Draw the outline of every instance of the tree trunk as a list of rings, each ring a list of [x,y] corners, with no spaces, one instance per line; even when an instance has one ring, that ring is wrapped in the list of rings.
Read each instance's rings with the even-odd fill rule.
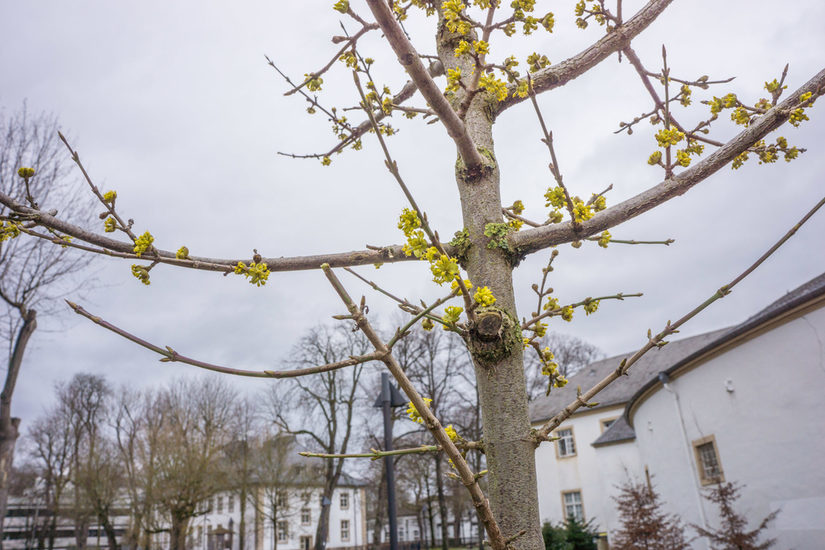
[[[439,516],[441,523],[441,546],[442,550],[448,550],[449,545],[447,512],[446,501],[444,491],[444,484],[442,468],[443,458],[441,453],[436,453],[434,457],[435,462],[436,480],[436,486],[439,510]]]
[[[190,517],[177,517],[173,514],[172,519],[172,523],[170,531],[170,550],[186,550],[186,539]]]
[[[376,496],[375,521],[373,528],[373,545],[376,549],[381,547],[383,530],[384,512],[386,508],[386,463],[382,460],[382,470],[384,473],[381,477],[379,483],[378,491]]]
[[[0,398],[0,550],[2,550],[3,527],[7,509],[8,493],[8,484],[12,466],[15,445],[19,434],[20,418],[11,418],[11,402],[26,346],[37,325],[36,320],[36,311],[32,309],[27,310],[21,309],[23,323],[19,329],[13,350],[9,360],[5,382]]]
[[[432,496],[430,491],[429,480],[426,480],[425,486],[427,497],[427,516],[429,525],[430,537],[429,547],[434,547],[436,542],[434,523],[434,518],[432,504]]]
[[[316,528],[314,550],[325,550],[327,540],[329,531],[329,519],[330,505],[324,506],[323,503],[323,499],[326,498],[331,502],[332,492],[334,488],[334,484],[327,483],[322,494],[322,503],[319,516],[318,524]]]
[[[239,495],[240,516],[239,525],[238,536],[239,550],[245,550],[246,528],[246,502],[248,497],[247,492],[246,485],[248,477],[247,474],[248,473],[246,463],[246,452],[244,455],[244,480],[242,488]]]
[[[468,343],[473,358],[482,412],[483,437],[488,467],[488,496],[493,512],[506,539],[525,531],[510,544],[515,550],[543,550],[539,513],[534,454],[535,450],[529,421],[525,379],[523,369],[522,337],[515,304],[512,271],[518,260],[518,251],[510,249],[505,238],[493,243],[485,234],[487,224],[502,224],[499,168],[496,161],[492,136],[491,102],[497,101],[482,90],[470,103],[464,121],[469,135],[484,159],[485,165],[479,170],[467,170],[460,159],[456,165],[456,176],[468,246],[462,260],[475,287],[487,286],[496,299],[494,306],[476,309],[477,323],[471,328]],[[471,56],[455,57],[454,50],[458,37],[442,27],[438,39],[438,54],[446,69],[460,67],[463,74],[473,74],[475,61]]]
[[[111,522],[108,513],[100,513],[98,517],[101,526],[102,526],[107,538],[109,550],[120,550],[120,547],[114,527]]]
[[[83,516],[76,519],[74,523],[76,546],[78,550],[85,550],[87,546],[88,534],[90,523],[88,516],[83,511]]]

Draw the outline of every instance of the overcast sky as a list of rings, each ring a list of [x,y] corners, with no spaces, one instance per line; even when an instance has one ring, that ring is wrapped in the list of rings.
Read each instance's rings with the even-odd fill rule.
[[[117,190],[119,211],[135,220],[137,232],[152,231],[158,247],[174,250],[185,243],[195,256],[250,257],[254,247],[266,256],[313,254],[401,243],[396,217],[407,203],[385,168],[374,138],[364,138],[364,150],[334,157],[331,167],[276,155],[276,150],[300,153],[325,151],[335,140],[325,119],[307,115],[302,98],[281,96],[288,87],[263,58],[267,54],[295,79],[323,65],[338,47],[330,42],[342,19],[329,0],[289,2],[148,1],[135,3],[84,0],[61,2],[0,0],[5,35],[0,53],[0,105],[9,114],[26,102],[31,113],[46,111],[57,115],[99,187]],[[655,331],[695,306],[751,263],[823,195],[825,116],[818,105],[799,129],[786,126],[776,133],[809,150],[794,163],[759,166],[752,161],[738,171],[725,168],[681,198],[610,231],[615,238],[677,239],[673,246],[563,246],[550,282],[562,302],[617,292],[644,292],[644,298],[603,303],[596,315],[551,323],[551,329],[582,337],[612,356],[642,346],[648,327]],[[98,284],[74,299],[88,310],[152,342],[204,360],[249,369],[278,368],[302,333],[345,310],[320,272],[273,273],[263,289],[236,277],[157,266],[148,288],[130,276],[130,262],[99,258],[90,273]],[[708,113],[697,100],[733,91],[751,102],[767,94],[761,87],[791,63],[787,83],[792,91],[823,67],[825,3],[811,0],[794,4],[794,10],[764,0],[677,0],[633,46],[649,69],[659,68],[661,44],[666,44],[674,77],[737,77],[733,83],[694,94],[694,105],[679,115],[690,124]],[[651,103],[633,68],[614,56],[568,86],[542,95],[539,102],[555,138],[560,167],[572,192],[586,197],[613,183],[609,206],[661,181],[662,171],[645,163],[655,146],[652,127],[643,123],[632,136],[613,134],[619,123],[651,109]],[[52,400],[52,383],[82,371],[105,374],[113,382],[141,386],[178,375],[198,375],[194,367],[158,362],[156,356],[68,312],[59,319],[43,319],[28,348],[12,408],[27,426]],[[739,323],[778,297],[824,271],[825,214],[821,214],[729,296],[683,328],[685,336]],[[400,133],[388,142],[408,184],[442,237],[462,227],[453,172],[455,150],[441,126],[393,119]],[[544,219],[543,192],[551,182],[537,119],[526,103],[501,116],[494,133],[505,205],[523,199],[529,218]],[[554,10],[557,23],[555,34],[537,33],[530,39],[494,37],[493,59],[539,51],[557,63],[602,36],[601,28],[575,29],[572,0],[539,2],[539,11]],[[440,294],[422,262],[359,269],[397,295],[428,300]],[[397,91],[406,79],[378,34],[374,33],[361,52],[376,59],[376,79]],[[519,314],[525,316],[536,307],[530,284],[538,281],[549,250],[524,260],[516,274]],[[338,63],[319,97],[327,106],[351,106],[356,96],[349,72]],[[372,319],[387,328],[395,306],[354,279],[341,274],[352,294],[366,293]],[[408,26],[421,53],[433,53],[432,30],[414,18]],[[714,127],[714,136],[723,141],[738,131],[724,116]],[[625,0],[625,15],[644,3]],[[364,2],[352,0],[353,7],[366,16]],[[418,95],[410,104],[424,106]]]

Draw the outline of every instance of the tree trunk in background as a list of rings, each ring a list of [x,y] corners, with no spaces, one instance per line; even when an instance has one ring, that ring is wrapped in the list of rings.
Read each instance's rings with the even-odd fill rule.
[[[172,518],[172,523],[170,533],[170,550],[186,550],[186,537],[190,518],[188,517],[179,518],[173,515]]]
[[[434,458],[435,462],[436,480],[436,487],[439,511],[441,539],[441,546],[442,550],[448,550],[449,545],[448,528],[446,500],[444,492],[444,485],[442,468],[443,466],[443,456],[437,452]]]
[[[99,521],[106,535],[108,543],[108,550],[120,550],[120,545],[118,544],[118,540],[115,529],[110,520],[109,513],[99,514]]]
[[[0,398],[0,550],[2,550],[3,527],[7,509],[8,493],[8,484],[13,462],[14,449],[19,433],[20,418],[11,418],[11,402],[26,346],[37,325],[36,320],[36,311],[32,309],[24,310],[22,312],[23,323],[20,327],[8,365],[5,383]]]

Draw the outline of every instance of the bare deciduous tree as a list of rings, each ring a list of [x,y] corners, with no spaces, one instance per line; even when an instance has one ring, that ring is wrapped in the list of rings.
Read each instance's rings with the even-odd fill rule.
[[[199,513],[199,505],[223,488],[222,481],[224,447],[231,441],[233,416],[237,394],[224,383],[214,378],[204,378],[196,381],[179,380],[161,392],[160,401],[163,418],[155,453],[155,471],[154,500],[158,509],[168,520],[170,535],[170,546],[172,550],[185,550],[190,521]]]
[[[583,367],[600,358],[603,354],[597,347],[579,338],[559,333],[551,333],[539,340],[538,344],[541,349],[550,349],[554,355],[554,361],[559,365],[558,369],[560,374],[566,378],[574,374]],[[532,401],[548,393],[548,378],[542,374],[542,361],[534,354],[526,354],[525,359],[525,374],[527,381],[528,400]]]
[[[326,454],[346,454],[353,439],[354,420],[358,405],[359,384],[363,367],[361,362],[346,371],[334,370],[315,374],[307,378],[295,378],[292,382],[296,391],[276,389],[270,395],[270,407],[274,422],[287,432],[299,436],[320,452]],[[343,326],[332,329],[322,326],[309,331],[292,352],[294,367],[311,369],[313,365],[339,363],[352,357],[365,355],[369,345],[361,335]],[[316,550],[324,550],[329,530],[329,516],[331,499],[343,471],[344,458],[331,458],[321,465],[323,484],[321,496],[322,504],[314,542]]]
[[[6,508],[8,475],[13,461],[14,447],[19,434],[20,419],[11,417],[12,398],[28,343],[37,326],[37,311],[48,316],[56,312],[56,299],[73,289],[74,275],[88,265],[90,258],[46,241],[9,239],[17,231],[0,221],[0,338],[8,352],[4,386],[0,395],[0,540],[2,536]],[[74,190],[67,177],[69,167],[57,137],[58,124],[55,118],[45,114],[30,117],[25,106],[10,117],[0,111],[0,193],[34,205],[47,201],[60,205],[60,215],[81,224],[88,215],[88,203]],[[23,178],[17,173],[20,167],[32,168],[35,176]],[[6,205],[0,205],[0,218],[8,212]]]
[[[35,421],[29,431],[29,437],[31,441],[32,457],[42,482],[40,499],[45,513],[41,517],[40,524],[36,525],[37,533],[38,547],[53,550],[56,536],[58,520],[63,512],[61,504],[71,477],[72,445],[71,426],[68,415],[59,406],[55,406],[42,417]]]
[[[350,252],[294,257],[215,258],[191,256],[185,247],[176,251],[155,246],[150,231],[138,235],[116,206],[116,193],[101,193],[84,169],[90,187],[106,210],[104,227],[125,237],[121,240],[85,230],[7,193],[0,193],[0,201],[8,210],[3,219],[16,231],[51,240],[48,230],[77,238],[76,246],[131,260],[133,275],[148,285],[151,271],[159,263],[241,276],[261,286],[273,271],[321,269],[347,310],[341,318],[353,321],[375,350],[346,357],[317,356],[333,362],[287,371],[247,370],[210,363],[146,341],[74,304],[74,311],[169,360],[229,374],[273,379],[334,373],[351,378],[365,362],[379,360],[390,371],[437,443],[424,450],[445,453],[452,462],[495,550],[542,548],[533,451],[568,417],[589,404],[597,393],[629,370],[645,352],[660,346],[686,322],[728,293],[797,230],[799,223],[762,257],[688,313],[649,336],[646,344],[537,430],[529,425],[523,346],[536,353],[549,384],[559,386],[565,381],[551,350],[543,351],[538,342],[551,318],[571,319],[576,312],[594,313],[601,302],[631,295],[587,296],[571,303],[560,303],[545,283],[557,250],[553,251],[540,285],[533,287],[539,299],[534,316],[518,317],[512,271],[523,257],[560,244],[639,242],[614,239],[608,230],[684,193],[727,165],[739,166],[750,158],[766,164],[798,157],[802,150],[782,137],[768,138],[772,132],[787,122],[796,126],[807,121],[811,106],[825,90],[825,69],[794,90],[786,88],[786,72],[766,84],[766,98],[738,97],[724,89],[706,98],[710,113],[704,112],[695,126],[674,113],[675,106],[699,103],[692,94],[730,81],[676,74],[661,49],[661,66],[646,65],[630,45],[673,1],[649,0],[634,14],[623,13],[621,0],[582,0],[575,5],[578,27],[598,26],[601,37],[575,56],[554,63],[538,52],[520,60],[506,52],[502,35],[553,31],[556,16],[536,12],[536,2],[524,0],[502,3],[485,0],[418,0],[408,3],[365,0],[366,8],[341,0],[333,8],[359,28],[356,32],[335,38],[336,51],[328,63],[291,86],[288,94],[300,94],[310,103],[309,111],[329,117],[337,136],[335,146],[307,156],[331,163],[330,155],[350,147],[358,149],[371,130],[379,142],[388,170],[409,203],[398,222],[407,242]],[[651,103],[650,110],[618,126],[620,131],[636,131],[641,120],[652,122],[651,143],[657,147],[646,162],[663,174],[660,182],[609,209],[603,184],[575,191],[565,183],[550,133],[536,97],[573,81],[615,54],[637,75]],[[472,355],[483,423],[483,442],[464,442],[445,431],[392,352],[400,339],[417,323],[438,324],[461,336]],[[458,151],[453,175],[458,189],[463,228],[450,243],[443,242],[405,180],[386,140],[395,131],[386,121],[395,113],[437,120]],[[549,211],[539,221],[526,218],[522,201],[502,205],[501,171],[493,140],[493,125],[523,101],[533,105],[548,152],[552,182],[544,195]],[[430,303],[411,302],[372,284],[412,317],[385,341],[371,325],[365,300],[354,300],[335,268],[415,260],[426,261],[436,283],[451,285],[442,297]],[[409,80],[395,95],[377,80],[361,39],[379,29]],[[337,59],[352,72],[357,97],[342,108],[330,108],[316,95]],[[407,33],[402,23],[411,9],[430,21],[430,54],[420,54],[422,40]],[[483,445],[488,472],[488,490],[484,492],[462,452]],[[729,117],[742,130],[728,141],[718,141],[718,119]],[[335,448],[325,469],[340,472],[340,448]],[[321,402],[321,391],[336,394],[333,385],[312,385]],[[73,159],[83,169],[78,153],[67,144]],[[825,201],[799,220],[803,224]],[[453,298],[462,305],[445,306]],[[409,106],[418,93],[419,105]]]

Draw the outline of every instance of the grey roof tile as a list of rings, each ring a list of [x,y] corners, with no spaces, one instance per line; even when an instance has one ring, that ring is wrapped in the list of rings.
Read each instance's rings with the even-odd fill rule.
[[[700,349],[729,330],[728,328],[678,340],[670,341],[665,347],[652,350],[640,358],[629,370],[627,376],[621,377],[601,391],[596,398],[598,405],[594,409],[624,404],[651,378],[683,358]],[[594,362],[582,369],[570,378],[568,384],[562,388],[553,389],[549,396],[539,398],[530,405],[530,420],[535,423],[548,419],[577,398],[577,386],[586,391],[618,367],[623,359],[632,355],[635,351]]]

